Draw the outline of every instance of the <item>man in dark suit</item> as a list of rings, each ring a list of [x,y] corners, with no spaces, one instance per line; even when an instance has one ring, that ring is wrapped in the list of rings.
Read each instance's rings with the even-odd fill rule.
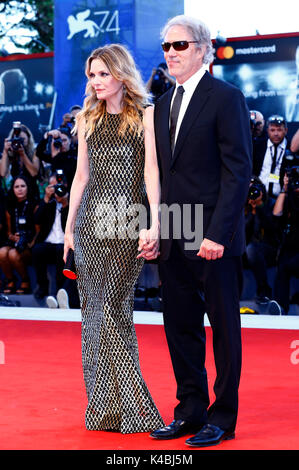
[[[158,439],[170,439],[193,433],[197,433],[185,442],[192,446],[203,446],[212,445],[234,437],[238,408],[238,390],[241,367],[241,334],[239,300],[242,280],[241,257],[245,247],[244,210],[251,173],[251,141],[249,111],[242,94],[236,87],[211,77],[205,65],[214,60],[209,30],[199,21],[182,15],[169,21],[163,32],[163,48],[170,75],[176,77],[176,85],[160,99],[155,108],[155,128],[157,153],[161,174],[161,203],[168,207],[174,204],[183,211],[183,205],[190,207],[188,220],[183,221],[195,233],[194,242],[190,247],[190,235],[185,233],[177,237],[177,212],[169,221],[169,237],[163,237],[163,210],[161,224],[160,270],[163,297],[165,330],[177,384],[177,395],[178,403],[174,411],[174,421],[168,426],[154,431],[150,437]],[[216,399],[209,408],[208,382],[205,367],[205,342],[204,315],[206,311],[213,331],[213,344],[217,376],[214,386]],[[199,204],[203,205],[202,224],[198,224],[197,209]],[[196,234],[201,231],[203,236],[197,247]],[[181,101],[178,105],[177,91]]]
[[[290,151],[290,144],[286,137],[288,131],[287,124],[283,116],[273,115],[267,119],[267,135],[253,145],[253,174],[260,178],[265,187],[270,198],[270,202],[273,205],[283,186],[283,180],[287,167],[290,165],[293,158]]]
[[[32,263],[35,269],[38,287],[34,294],[37,299],[41,299],[49,294],[48,289],[47,264],[56,264],[56,279],[57,289],[61,288],[65,280],[62,272],[64,263],[63,259],[64,241],[64,231],[68,214],[69,204],[66,179],[58,183],[56,174],[53,174],[49,179],[49,184],[46,188],[44,198],[41,202],[35,214],[35,221],[40,229],[36,242],[32,250]],[[59,182],[61,177],[58,178]]]

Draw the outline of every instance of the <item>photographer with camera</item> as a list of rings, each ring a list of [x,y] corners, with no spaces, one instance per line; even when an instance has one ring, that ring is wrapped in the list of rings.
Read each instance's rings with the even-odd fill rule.
[[[56,278],[57,288],[62,287],[64,280],[62,272],[63,267],[64,235],[64,231],[69,208],[69,195],[66,180],[61,169],[49,177],[49,183],[45,190],[45,195],[35,215],[35,222],[39,228],[39,233],[34,247],[32,251],[32,262],[35,269],[38,284],[37,289],[34,294],[37,299],[41,299],[48,295],[49,284],[47,274],[47,264],[56,264]]]
[[[277,252],[280,241],[279,237],[277,233],[275,223],[272,212],[272,207],[269,203],[265,187],[259,178],[252,177],[249,188],[247,203],[245,208],[246,226],[246,258],[249,267],[252,271],[256,282],[256,296],[255,300],[257,304],[268,304],[273,297],[271,288],[269,285],[267,275],[267,269],[272,266],[275,266]]]
[[[148,92],[152,95],[153,104],[155,104],[158,99],[169,89],[175,84],[175,80],[169,75],[168,70],[166,63],[162,62],[158,66],[157,68],[153,68],[150,78],[147,83],[147,88]]]
[[[6,278],[6,286],[4,290],[4,294],[9,294],[13,293],[22,294],[30,293],[30,282],[27,271],[27,266],[31,259],[31,250],[37,235],[37,229],[34,222],[34,214],[38,207],[35,199],[32,193],[32,189],[24,176],[17,176],[14,180],[7,196],[6,205],[6,216],[7,240],[0,249],[0,266]],[[22,279],[19,288],[16,288],[16,281],[14,278],[14,269]]]
[[[72,145],[70,129],[71,128],[65,127],[58,128],[45,133],[43,138],[39,143],[36,149],[36,154],[39,159],[51,165],[51,172],[55,173],[57,169],[62,169],[67,182],[68,191],[70,190],[76,169],[77,160],[76,157],[76,152]]]
[[[75,157],[77,156],[78,148],[78,138],[77,133],[72,133],[72,131],[75,125],[77,108],[75,106],[73,112],[65,113],[63,116],[63,121],[59,128],[60,132],[65,130],[68,134],[69,133],[71,140],[71,149],[72,153]]]
[[[278,221],[283,233],[281,247],[280,245],[277,266],[277,272],[274,289],[274,298],[281,307],[281,314],[288,314],[290,303],[290,281],[292,277],[299,277],[299,166],[294,166],[288,169],[284,177],[283,189],[278,196],[273,209],[273,214]]]
[[[5,139],[4,146],[0,163],[0,173],[3,178],[7,177],[9,173],[14,178],[19,175],[23,175],[28,180],[28,184],[32,187],[33,194],[37,201],[40,199],[39,190],[37,182],[37,178],[39,173],[40,165],[39,159],[35,156],[35,144],[33,136],[29,129],[19,121],[13,122],[13,127],[9,134],[8,138]]]
[[[265,128],[265,122],[263,114],[259,111],[255,110],[250,110],[250,124],[253,143],[261,141],[267,138],[267,134]]]
[[[273,204],[283,185],[283,178],[287,162],[287,158],[290,151],[290,144],[286,137],[288,131],[287,124],[283,116],[275,115],[271,115],[267,121],[267,134],[268,138],[263,140],[255,147],[253,147],[253,174],[259,177],[266,188],[268,196],[272,199]]]
[[[73,128],[75,123],[75,117],[70,113],[65,113],[63,116],[61,126],[60,124],[59,129],[63,129],[68,128],[70,132]]]

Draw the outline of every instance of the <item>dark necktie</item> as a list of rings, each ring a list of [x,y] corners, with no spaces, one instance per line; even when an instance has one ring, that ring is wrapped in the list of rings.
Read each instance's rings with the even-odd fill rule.
[[[175,138],[177,122],[183,96],[184,90],[183,86],[178,86],[177,91],[172,105],[170,117],[170,136],[171,148],[173,154],[175,143]]]
[[[275,172],[277,156],[277,152],[278,146],[276,145],[274,145],[274,155],[272,159],[271,169],[270,172],[272,174]],[[272,182],[269,183],[268,195],[271,197],[273,197],[273,187],[274,183]]]

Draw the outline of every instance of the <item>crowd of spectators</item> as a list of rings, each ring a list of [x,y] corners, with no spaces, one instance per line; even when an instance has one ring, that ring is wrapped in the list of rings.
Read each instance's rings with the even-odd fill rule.
[[[253,146],[253,173],[251,181],[245,210],[246,224],[246,252],[244,256],[244,266],[252,270],[256,284],[256,295],[254,300],[257,304],[264,305],[271,303],[275,307],[272,313],[288,314],[291,301],[298,304],[298,293],[294,293],[292,300],[290,294],[291,278],[299,278],[299,159],[299,128],[290,142],[287,137],[288,133],[287,122],[283,116],[272,115],[266,121],[260,111],[252,110],[250,116]],[[270,267],[275,268],[274,282],[270,283],[268,277]]]
[[[75,282],[67,280],[62,276],[64,232],[68,211],[69,194],[76,168],[77,152],[77,137],[71,133],[79,106],[74,106],[64,115],[60,128],[47,131],[36,145],[30,129],[22,123],[15,122],[4,143],[0,164],[1,185],[0,190],[0,265],[1,293],[6,294],[24,294],[33,292],[27,266],[34,268],[36,280],[33,293],[36,299],[51,299],[48,304],[55,303],[56,293],[49,290],[48,264],[56,264],[55,290],[66,289],[69,296],[69,306],[79,308],[79,300]],[[298,303],[298,292],[290,299],[290,285],[292,277],[299,278],[298,210],[299,206],[299,129],[289,142],[287,124],[283,116],[274,115],[265,120],[260,111],[252,110],[249,117],[252,132],[253,152],[253,173],[249,187],[247,203],[244,209],[246,222],[246,251],[244,255],[244,267],[252,271],[256,284],[255,303],[262,305],[270,303],[276,307],[272,313],[288,314],[290,302]],[[159,297],[159,281],[156,263],[145,267],[144,273],[149,268],[154,270],[152,287],[148,285],[142,274],[135,296],[150,295],[151,290]],[[154,87],[155,80],[163,81],[165,90],[171,85],[171,79],[162,63],[153,72],[148,84],[149,90],[158,98],[159,90]],[[268,278],[269,267],[275,267],[275,281],[271,283]]]
[[[70,111],[64,115],[61,125],[56,129],[50,130],[43,135],[40,141],[36,144],[31,131],[24,123],[14,122],[11,130],[4,142],[0,163],[1,188],[0,193],[0,288],[3,295],[33,293],[38,301],[48,297],[56,297],[57,291],[64,289],[68,295],[68,306],[79,309],[79,300],[75,282],[67,279],[62,275],[63,261],[64,229],[68,213],[69,194],[76,168],[77,154],[77,138],[71,132],[74,125],[76,113],[80,110],[80,106],[73,106]],[[55,265],[55,282],[51,283],[48,269],[48,265]],[[34,285],[28,272],[29,266],[33,269],[35,280]]]

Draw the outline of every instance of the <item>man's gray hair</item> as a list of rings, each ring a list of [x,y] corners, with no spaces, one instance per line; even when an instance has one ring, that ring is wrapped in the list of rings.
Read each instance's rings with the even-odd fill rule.
[[[208,64],[213,62],[214,58],[214,49],[212,44],[210,32],[207,26],[203,22],[198,19],[184,15],[179,15],[170,19],[163,28],[161,32],[161,37],[163,41],[169,29],[174,26],[181,26],[188,30],[191,34],[194,40],[198,41],[198,47],[205,46],[206,50],[203,59],[203,63]]]

